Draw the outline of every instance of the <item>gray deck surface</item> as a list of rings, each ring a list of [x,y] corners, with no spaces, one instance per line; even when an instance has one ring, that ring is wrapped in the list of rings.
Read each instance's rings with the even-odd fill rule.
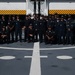
[[[48,56],[48,58],[40,58],[41,62],[41,75],[75,75],[75,48],[61,49],[64,47],[72,47],[72,45],[46,45],[43,43],[41,43],[40,46],[40,54],[42,56]],[[17,48],[17,49],[20,48],[20,49],[22,48],[33,49],[34,45],[34,43],[27,43],[21,42],[23,43],[17,42],[18,43],[4,44],[2,45],[1,43],[0,46],[0,57],[3,56],[14,56],[17,58],[10,60],[2,60],[0,59],[0,75],[29,75],[30,71],[31,61],[33,59],[29,58],[24,58],[24,56],[32,56],[32,54],[33,50],[21,50],[5,49],[1,48],[2,47]],[[74,58],[69,60],[63,60],[55,58],[58,56],[62,56],[63,55],[71,56]],[[61,48],[57,50],[56,48]],[[55,48],[52,50],[50,49]],[[42,49],[44,49],[44,50],[41,50]],[[45,47],[46,49],[46,51],[45,49]],[[47,51],[47,47],[48,49]]]

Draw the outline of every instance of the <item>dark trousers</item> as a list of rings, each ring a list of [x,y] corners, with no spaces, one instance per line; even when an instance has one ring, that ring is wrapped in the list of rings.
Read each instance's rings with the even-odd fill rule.
[[[47,39],[49,38],[45,36],[45,44],[52,44],[53,43],[53,39]]]
[[[38,31],[34,31],[34,40],[37,41],[38,41]]]
[[[15,40],[17,43],[18,39],[18,35],[19,37],[20,43],[22,40],[22,30],[16,30],[15,33]]]
[[[8,42],[11,42],[9,41],[14,42],[14,31],[10,31],[12,32],[8,32],[8,39],[7,37]]]
[[[73,44],[75,44],[75,35],[73,35]]]
[[[39,31],[39,41],[42,42],[43,42],[45,36],[45,32],[43,31]]]
[[[24,42],[26,42],[28,38],[28,35],[27,30],[24,30]]]
[[[63,35],[58,35],[57,39],[58,39],[57,43],[60,44],[65,44],[65,36]]]
[[[71,36],[66,36],[66,44],[73,44],[73,37]]]
[[[34,40],[34,36],[28,36],[28,42],[33,42]]]
[[[3,39],[1,36],[0,41],[1,44],[8,43],[7,38],[7,37],[6,35]]]

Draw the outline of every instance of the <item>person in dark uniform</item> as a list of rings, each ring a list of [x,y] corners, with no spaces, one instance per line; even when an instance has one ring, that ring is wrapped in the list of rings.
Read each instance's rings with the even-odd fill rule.
[[[51,26],[49,26],[47,32],[46,30],[45,39],[45,44],[52,44],[54,42],[55,38],[53,37],[55,37],[55,33],[52,29]]]
[[[5,27],[2,27],[1,35],[0,40],[1,38],[1,42],[2,44],[7,43],[7,32]]]
[[[59,33],[58,35],[59,31],[59,25],[60,21],[59,17],[57,17],[55,23],[54,29],[55,33],[55,42],[56,44],[59,43],[58,41]]]
[[[14,26],[13,22],[14,20],[14,16],[12,21],[10,15],[9,17],[8,24],[7,25],[8,37],[8,42],[14,42]],[[10,38],[11,38],[11,39],[10,40]]]
[[[4,27],[6,27],[6,21],[4,16],[2,16],[0,23],[1,21],[1,29]]]
[[[72,20],[71,25],[73,26],[72,31],[73,29],[73,43],[75,46],[75,20]]]
[[[28,42],[34,42],[34,32],[32,24],[30,24],[28,30]]]
[[[15,28],[16,22],[15,24],[16,21],[15,16],[12,16],[12,34],[11,32],[12,37],[12,41],[15,41],[15,37],[14,39],[15,35],[14,37],[15,32]]]
[[[49,16],[47,24],[47,26],[51,26],[51,16]]]
[[[71,25],[70,21],[67,21],[66,28],[66,44],[73,44],[73,25]]]
[[[45,26],[46,28],[45,23],[43,17],[44,16],[41,16],[39,22],[39,39],[40,43],[42,43],[44,39],[45,33]]]
[[[47,27],[48,17],[46,19],[45,16],[41,17],[43,18],[45,27],[45,32],[46,32],[48,25]]]
[[[28,15],[29,24],[29,26],[31,22],[32,24],[31,14]]]
[[[27,32],[30,22],[29,18],[28,17],[27,15],[24,21],[24,27],[23,25],[24,33],[24,42],[26,42],[28,38],[27,36]]]
[[[39,27],[39,20],[37,16],[36,19],[35,17],[33,22],[34,32],[34,41],[38,41],[38,37]]]
[[[2,31],[0,29],[0,45],[2,43],[1,34]]]
[[[18,40],[18,36],[19,34],[19,39],[21,43],[22,41],[22,31],[21,20],[20,21],[19,16],[16,17],[15,26],[15,39],[16,43]]]
[[[54,31],[55,22],[56,20],[54,15],[52,15],[51,20],[51,26]]]
[[[66,27],[66,22],[65,22],[63,17],[62,17],[59,23],[58,32],[58,44],[62,44],[60,43],[65,44],[65,39]]]

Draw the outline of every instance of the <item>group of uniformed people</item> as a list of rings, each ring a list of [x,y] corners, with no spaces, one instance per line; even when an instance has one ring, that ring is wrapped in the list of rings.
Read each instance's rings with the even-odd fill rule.
[[[34,42],[39,41],[40,43],[45,42],[45,44],[75,44],[75,23],[74,19],[71,18],[71,15],[68,15],[68,17],[64,17],[64,16],[59,17],[59,15],[54,15],[46,16],[40,15],[40,17],[37,15],[32,15],[34,16],[28,15],[27,16],[26,14],[25,19],[21,20],[19,16],[9,16],[7,21],[5,18],[5,16],[1,16],[0,23],[0,43],[6,43],[17,42],[19,40],[21,42]]]

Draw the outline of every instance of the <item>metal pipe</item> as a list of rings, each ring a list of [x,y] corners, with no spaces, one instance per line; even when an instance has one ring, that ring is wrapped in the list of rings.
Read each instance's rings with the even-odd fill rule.
[[[36,14],[36,0],[34,0],[34,14]]]
[[[41,15],[40,10],[40,1],[42,0],[38,0],[38,10],[39,20],[40,18],[40,13]]]

